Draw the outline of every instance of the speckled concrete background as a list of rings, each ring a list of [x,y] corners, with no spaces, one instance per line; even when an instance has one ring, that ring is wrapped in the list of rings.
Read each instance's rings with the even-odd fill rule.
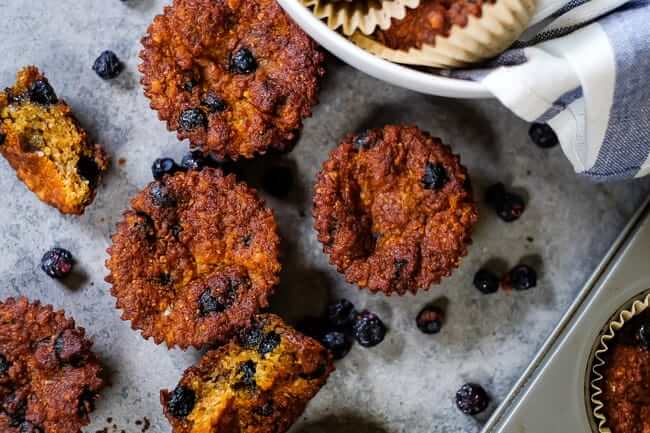
[[[331,59],[318,108],[306,125],[297,149],[282,160],[263,158],[245,165],[246,178],[256,186],[264,167],[278,162],[293,165],[299,183],[288,200],[267,200],[276,211],[284,240],[284,274],[272,307],[291,320],[320,310],[328,294],[349,297],[359,306],[379,312],[391,329],[385,342],[372,350],[355,346],[308,409],[292,433],[371,433],[478,432],[484,419],[459,414],[452,401],[456,389],[467,380],[483,383],[497,404],[518,377],[643,197],[650,191],[650,180],[598,186],[575,176],[559,148],[542,151],[527,140],[527,126],[494,101],[459,101],[423,96],[384,84]],[[152,432],[169,432],[158,403],[158,389],[174,386],[182,370],[196,358],[196,352],[169,351],[144,340],[120,320],[103,279],[108,238],[132,194],[150,181],[150,163],[161,154],[179,158],[186,150],[151,112],[138,84],[138,41],[152,18],[168,2],[159,0],[56,0],[0,0],[0,86],[10,85],[19,66],[35,63],[45,70],[58,93],[66,99],[95,138],[106,146],[115,162],[94,203],[81,218],[61,216],[30,194],[4,161],[0,161],[0,296],[26,295],[68,310],[94,339],[96,350],[108,368],[112,385],[107,389],[86,432],[94,432],[107,426],[106,418],[128,433],[140,432],[134,421],[149,418]],[[329,150],[344,133],[387,122],[413,122],[452,143],[471,173],[478,197],[494,181],[505,181],[529,197],[529,207],[521,220],[507,226],[482,206],[473,248],[457,273],[429,292],[397,299],[369,295],[350,286],[329,266],[316,240],[310,216],[311,184]],[[537,264],[542,274],[539,286],[527,292],[483,296],[470,284],[474,272],[482,263],[499,258],[505,267],[526,259]],[[69,248],[79,260],[78,273],[63,285],[48,279],[38,266],[41,253],[54,244]],[[441,297],[448,303],[448,320],[441,334],[425,336],[414,327],[414,317],[423,304]],[[113,49],[127,63],[127,71],[114,82],[102,82],[90,69],[93,59],[104,49]]]

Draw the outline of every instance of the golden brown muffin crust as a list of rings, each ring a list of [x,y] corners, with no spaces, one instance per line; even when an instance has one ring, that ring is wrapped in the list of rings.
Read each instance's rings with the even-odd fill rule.
[[[82,214],[86,206],[92,202],[102,174],[109,166],[106,155],[101,146],[90,144],[86,133],[79,125],[73,115],[69,106],[51,91],[46,100],[34,91],[35,86],[43,86],[48,93],[51,89],[46,78],[37,68],[31,66],[18,71],[16,85],[0,93],[0,152],[14,169],[19,179],[43,201],[59,209],[63,214]]]
[[[323,73],[323,55],[315,44],[298,26],[293,23],[274,0],[175,0],[172,6],[166,7],[163,14],[156,17],[142,41],[144,48],[140,55],[143,61],[140,67],[145,94],[151,100],[151,106],[167,124],[168,128],[176,131],[180,139],[189,138],[192,145],[221,157],[236,159],[240,156],[249,158],[270,148],[282,151],[287,150],[292,146],[302,125],[302,119],[310,115],[312,107],[316,104],[318,82]],[[242,49],[250,51],[254,61],[253,70],[245,73],[233,66],[233,60]],[[179,122],[183,115],[188,122]]]
[[[258,310],[269,305],[267,300],[278,281],[280,266],[278,259],[279,239],[273,214],[252,189],[236,181],[234,175],[224,176],[220,170],[208,168],[203,170],[177,173],[150,184],[130,201],[132,209],[126,212],[113,237],[106,266],[110,271],[107,281],[112,284],[111,292],[117,299],[117,307],[123,310],[122,319],[131,321],[133,329],[140,329],[145,338],[152,337],[157,344],[164,341],[170,346],[177,345],[183,348],[225,341],[239,328],[247,325]]]
[[[174,391],[161,391],[161,402],[166,416],[171,424],[174,433],[284,433],[304,411],[307,404],[325,383],[333,368],[331,356],[318,342],[297,332],[275,315],[259,315],[249,329],[242,331],[239,336],[226,345],[205,354],[196,365],[186,370]]]
[[[413,126],[387,126],[357,135],[351,134],[346,136],[324,164],[316,183],[313,210],[316,232],[332,262],[348,281],[375,292],[402,294],[428,288],[433,283],[450,274],[452,269],[458,266],[462,256],[466,255],[472,227],[477,219],[477,211],[473,201],[468,176],[458,157],[437,138],[432,137]],[[439,170],[443,171],[435,180],[432,176]],[[432,181],[442,183],[440,187],[432,186]]]
[[[401,19],[392,19],[391,26],[385,30],[378,29],[372,36],[378,41],[392,49],[406,50],[410,48],[421,48],[423,44],[434,45],[436,37],[448,37],[453,26],[466,27],[469,16],[480,18],[482,14],[482,8],[484,4],[493,3],[497,0],[422,0],[419,6],[413,9],[407,9],[405,17]]]
[[[603,389],[602,400],[604,404],[603,410],[607,420],[606,425],[611,429],[612,433],[646,433],[650,431],[650,351],[640,346],[636,340],[635,332],[641,322],[650,323],[650,311],[646,310],[626,323],[622,329],[616,335],[609,348],[603,372]]]
[[[45,433],[78,433],[89,421],[88,413],[93,409],[93,403],[103,385],[100,375],[102,368],[90,350],[92,343],[86,339],[84,329],[77,327],[72,319],[66,318],[63,311],[54,312],[51,306],[44,306],[21,297],[17,299],[10,298],[0,304],[0,432],[7,433],[40,432]]]

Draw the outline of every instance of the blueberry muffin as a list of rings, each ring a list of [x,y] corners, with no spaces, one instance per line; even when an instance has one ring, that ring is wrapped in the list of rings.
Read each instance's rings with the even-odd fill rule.
[[[437,283],[459,265],[461,258],[466,254],[472,228],[477,219],[477,211],[473,200],[468,176],[458,157],[452,153],[449,147],[413,126],[387,126],[346,136],[325,162],[316,182],[313,213],[318,237],[331,261],[348,281],[373,292],[402,294],[428,288],[432,283]]]
[[[163,14],[156,17],[142,41],[141,63],[142,84],[152,107],[171,130],[176,131],[179,139],[189,139],[192,146],[221,157],[236,159],[241,156],[248,158],[271,149],[282,151],[289,150],[297,139],[304,118],[310,115],[312,107],[316,104],[318,82],[323,73],[323,55],[315,44],[284,12],[274,0],[175,0],[172,5],[165,8]]]
[[[601,400],[603,404],[602,412],[606,419],[606,426],[614,433],[642,433],[650,431],[650,308],[646,310],[626,322],[621,330],[617,331],[609,346],[609,350],[605,354],[605,363],[602,369],[602,393]]]
[[[46,78],[36,67],[31,66],[23,69],[17,74],[17,80],[13,87],[0,92],[0,152],[14,169],[19,179],[43,201],[67,214],[82,214],[84,210],[93,200],[103,172],[107,169],[108,164],[106,154],[100,146],[89,142],[86,132],[80,127],[67,104],[59,99]]]
[[[210,343],[224,343],[240,328],[248,325],[259,309],[268,306],[268,299],[278,281],[280,266],[278,259],[279,239],[274,215],[252,189],[236,180],[234,175],[225,175],[218,169],[206,168],[200,171],[178,172],[151,183],[131,200],[131,209],[125,212],[108,251],[110,256],[106,263],[110,273],[106,281],[112,284],[111,292],[117,299],[117,307],[123,310],[122,319],[131,321],[132,328],[141,330],[144,337],[152,337],[157,344],[164,341],[168,346],[197,347]]]
[[[66,318],[63,311],[53,311],[52,307],[30,302],[23,297],[16,299],[10,298],[0,303],[0,431],[4,433],[78,433],[89,421],[89,414],[93,409],[94,401],[103,385],[100,375],[102,368],[90,350],[92,343],[86,339],[84,329],[77,327],[72,319]]]
[[[330,354],[319,343],[287,326],[279,317],[272,315],[259,315],[251,325],[226,345],[205,354],[196,365],[186,370],[174,391],[161,391],[161,402],[165,414],[172,426],[173,433],[235,432],[242,433],[284,433],[302,413],[308,403],[325,383],[333,368]]]

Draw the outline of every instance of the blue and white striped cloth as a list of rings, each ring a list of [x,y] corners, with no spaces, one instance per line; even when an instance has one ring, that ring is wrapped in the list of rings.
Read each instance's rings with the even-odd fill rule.
[[[650,173],[650,0],[538,0],[538,9],[529,29],[512,48],[480,70],[457,72],[460,76],[480,81],[505,105],[520,117],[528,121],[548,123],[558,135],[563,150],[577,172],[597,180],[611,180],[643,176]]]

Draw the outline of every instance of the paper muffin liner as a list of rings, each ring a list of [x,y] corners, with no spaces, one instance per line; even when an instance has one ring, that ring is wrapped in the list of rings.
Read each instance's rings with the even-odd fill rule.
[[[598,429],[599,433],[612,433],[611,429],[606,425],[607,421],[605,414],[603,412],[604,404],[600,399],[603,392],[599,382],[604,380],[603,374],[599,371],[606,363],[604,355],[609,349],[608,343],[614,338],[616,333],[623,327],[625,323],[635,316],[650,308],[650,292],[633,301],[630,307],[622,310],[606,325],[597,342],[598,346],[594,352],[592,362],[590,374],[590,391],[591,411]]]
[[[324,19],[330,29],[335,30],[340,29],[347,37],[357,32],[370,35],[378,28],[386,30],[390,25],[392,18],[400,19],[404,18],[407,8],[415,8],[420,4],[420,0],[300,0],[302,4],[310,8],[315,16],[320,19]]]
[[[351,40],[364,49],[385,59],[398,63],[439,68],[461,67],[493,57],[504,51],[523,33],[535,11],[536,0],[496,0],[495,4],[483,4],[481,17],[469,16],[467,25],[463,27],[454,24],[448,37],[441,36],[435,37],[435,45],[425,44],[420,48],[411,48],[407,50],[400,50],[392,49],[358,31],[352,35]]]

